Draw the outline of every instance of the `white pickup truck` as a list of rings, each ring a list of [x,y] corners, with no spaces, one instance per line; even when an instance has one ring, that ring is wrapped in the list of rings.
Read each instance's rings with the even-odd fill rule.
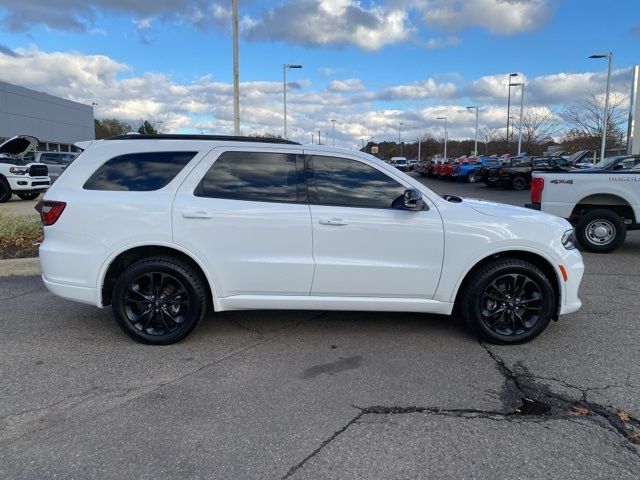
[[[28,162],[23,159],[24,155],[35,148],[38,143],[38,139],[32,136],[24,135],[18,135],[6,141],[0,145],[0,203],[9,201],[14,193],[23,200],[32,200],[36,198],[50,186],[51,182],[46,164],[37,162]]]
[[[640,156],[622,156],[609,159],[591,169],[550,172],[533,172],[531,190],[531,203],[526,206],[567,219],[575,226],[577,239],[585,250],[600,253],[608,253],[618,248],[625,240],[627,230],[640,230]]]

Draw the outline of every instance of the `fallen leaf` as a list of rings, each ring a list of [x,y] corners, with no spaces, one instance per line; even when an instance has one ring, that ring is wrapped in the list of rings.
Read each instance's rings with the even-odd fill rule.
[[[579,406],[574,406],[572,409],[572,413],[574,413],[585,416],[589,414],[590,411],[587,408]]]
[[[628,413],[622,410],[618,412],[618,416],[621,421],[625,422],[629,421],[630,418]]]
[[[633,443],[640,444],[640,433],[639,433],[635,431],[632,431],[627,434],[627,439]]]

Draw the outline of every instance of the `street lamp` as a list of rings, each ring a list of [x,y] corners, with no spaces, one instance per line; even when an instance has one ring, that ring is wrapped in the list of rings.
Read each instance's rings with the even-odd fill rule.
[[[480,108],[477,105],[473,106],[467,106],[466,108],[470,110],[475,108],[475,133],[474,152],[474,156],[477,157],[478,153],[478,108]]]
[[[443,160],[446,161],[447,157],[447,134],[448,136],[447,127],[447,119],[446,115],[441,117],[437,117],[438,120],[444,120],[444,153]]]
[[[611,77],[612,57],[612,51],[608,54],[594,54],[588,57],[591,59],[596,59],[607,58],[608,60],[607,82],[606,87],[605,104],[604,111],[603,130],[601,144],[601,153],[600,160],[603,161],[605,156],[606,141],[606,137],[608,124],[608,114],[609,116],[608,107],[609,103],[610,81]]]
[[[332,146],[336,147],[335,146],[335,125],[336,121],[335,119],[331,119],[332,125]]]
[[[521,88],[520,110],[519,125],[519,130],[518,151],[517,155],[521,155],[522,135],[523,113],[523,103],[525,83],[521,82],[522,83],[511,83],[510,86],[520,86]]]
[[[508,98],[507,121],[506,138],[507,144],[507,152],[509,152],[509,141],[510,109],[511,86],[511,78],[516,77],[520,74],[516,73],[511,73],[508,77]]]
[[[286,94],[286,73],[287,69],[301,69],[303,65],[297,64],[283,64],[283,88],[284,110],[284,138],[287,139],[287,115]]]
[[[402,123],[404,122],[399,122],[398,127],[398,144],[400,148],[400,156],[402,156],[402,152],[401,135],[401,126],[405,125]]]

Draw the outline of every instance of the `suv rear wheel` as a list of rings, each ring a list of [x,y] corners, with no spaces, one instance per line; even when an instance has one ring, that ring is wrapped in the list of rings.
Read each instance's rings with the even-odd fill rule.
[[[112,309],[117,323],[124,332],[136,341],[147,344],[164,345],[178,342],[192,332],[206,313],[207,297],[204,283],[199,274],[189,265],[169,257],[153,257],[136,262],[124,271],[114,286],[112,298]]]
[[[580,218],[576,226],[576,235],[582,247],[588,251],[598,253],[608,253],[620,247],[626,238],[626,225],[620,216],[611,210],[605,209],[596,209],[590,211]]]
[[[512,179],[511,186],[514,190],[518,190],[518,191],[522,190],[526,188],[527,184],[526,178],[525,178],[521,176],[517,176]]]
[[[496,259],[482,267],[469,278],[460,299],[460,311],[468,326],[480,337],[493,343],[504,344],[522,343],[533,339],[545,329],[553,316],[555,300],[554,290],[549,280],[542,271],[532,264],[518,259]]]

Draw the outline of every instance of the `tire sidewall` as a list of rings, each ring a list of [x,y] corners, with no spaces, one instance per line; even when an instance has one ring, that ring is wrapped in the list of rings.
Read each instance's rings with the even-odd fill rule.
[[[11,199],[12,193],[10,186],[6,180],[4,178],[0,177],[0,203],[4,203],[9,201]]]
[[[505,344],[515,344],[527,342],[538,336],[548,325],[553,315],[555,306],[555,294],[549,280],[542,272],[532,265],[528,266],[522,262],[498,265],[473,280],[467,307],[467,321],[470,325],[481,337],[494,343]],[[482,309],[482,298],[485,290],[492,281],[499,277],[508,274],[522,274],[527,276],[536,283],[545,301],[541,313],[541,317],[533,327],[522,334],[517,336],[507,336],[496,333],[485,324],[480,313]]]
[[[141,343],[156,345],[166,345],[178,342],[191,333],[195,328],[204,314],[206,302],[203,293],[203,286],[194,284],[201,281],[188,270],[184,269],[183,265],[173,264],[169,260],[162,262],[143,261],[135,264],[124,272],[115,284],[112,295],[112,310],[117,323],[124,332],[135,340]],[[142,332],[134,327],[127,317],[124,302],[124,295],[130,283],[143,274],[154,272],[169,274],[181,282],[187,291],[190,300],[189,313],[182,327],[175,332],[161,336],[152,335]]]

